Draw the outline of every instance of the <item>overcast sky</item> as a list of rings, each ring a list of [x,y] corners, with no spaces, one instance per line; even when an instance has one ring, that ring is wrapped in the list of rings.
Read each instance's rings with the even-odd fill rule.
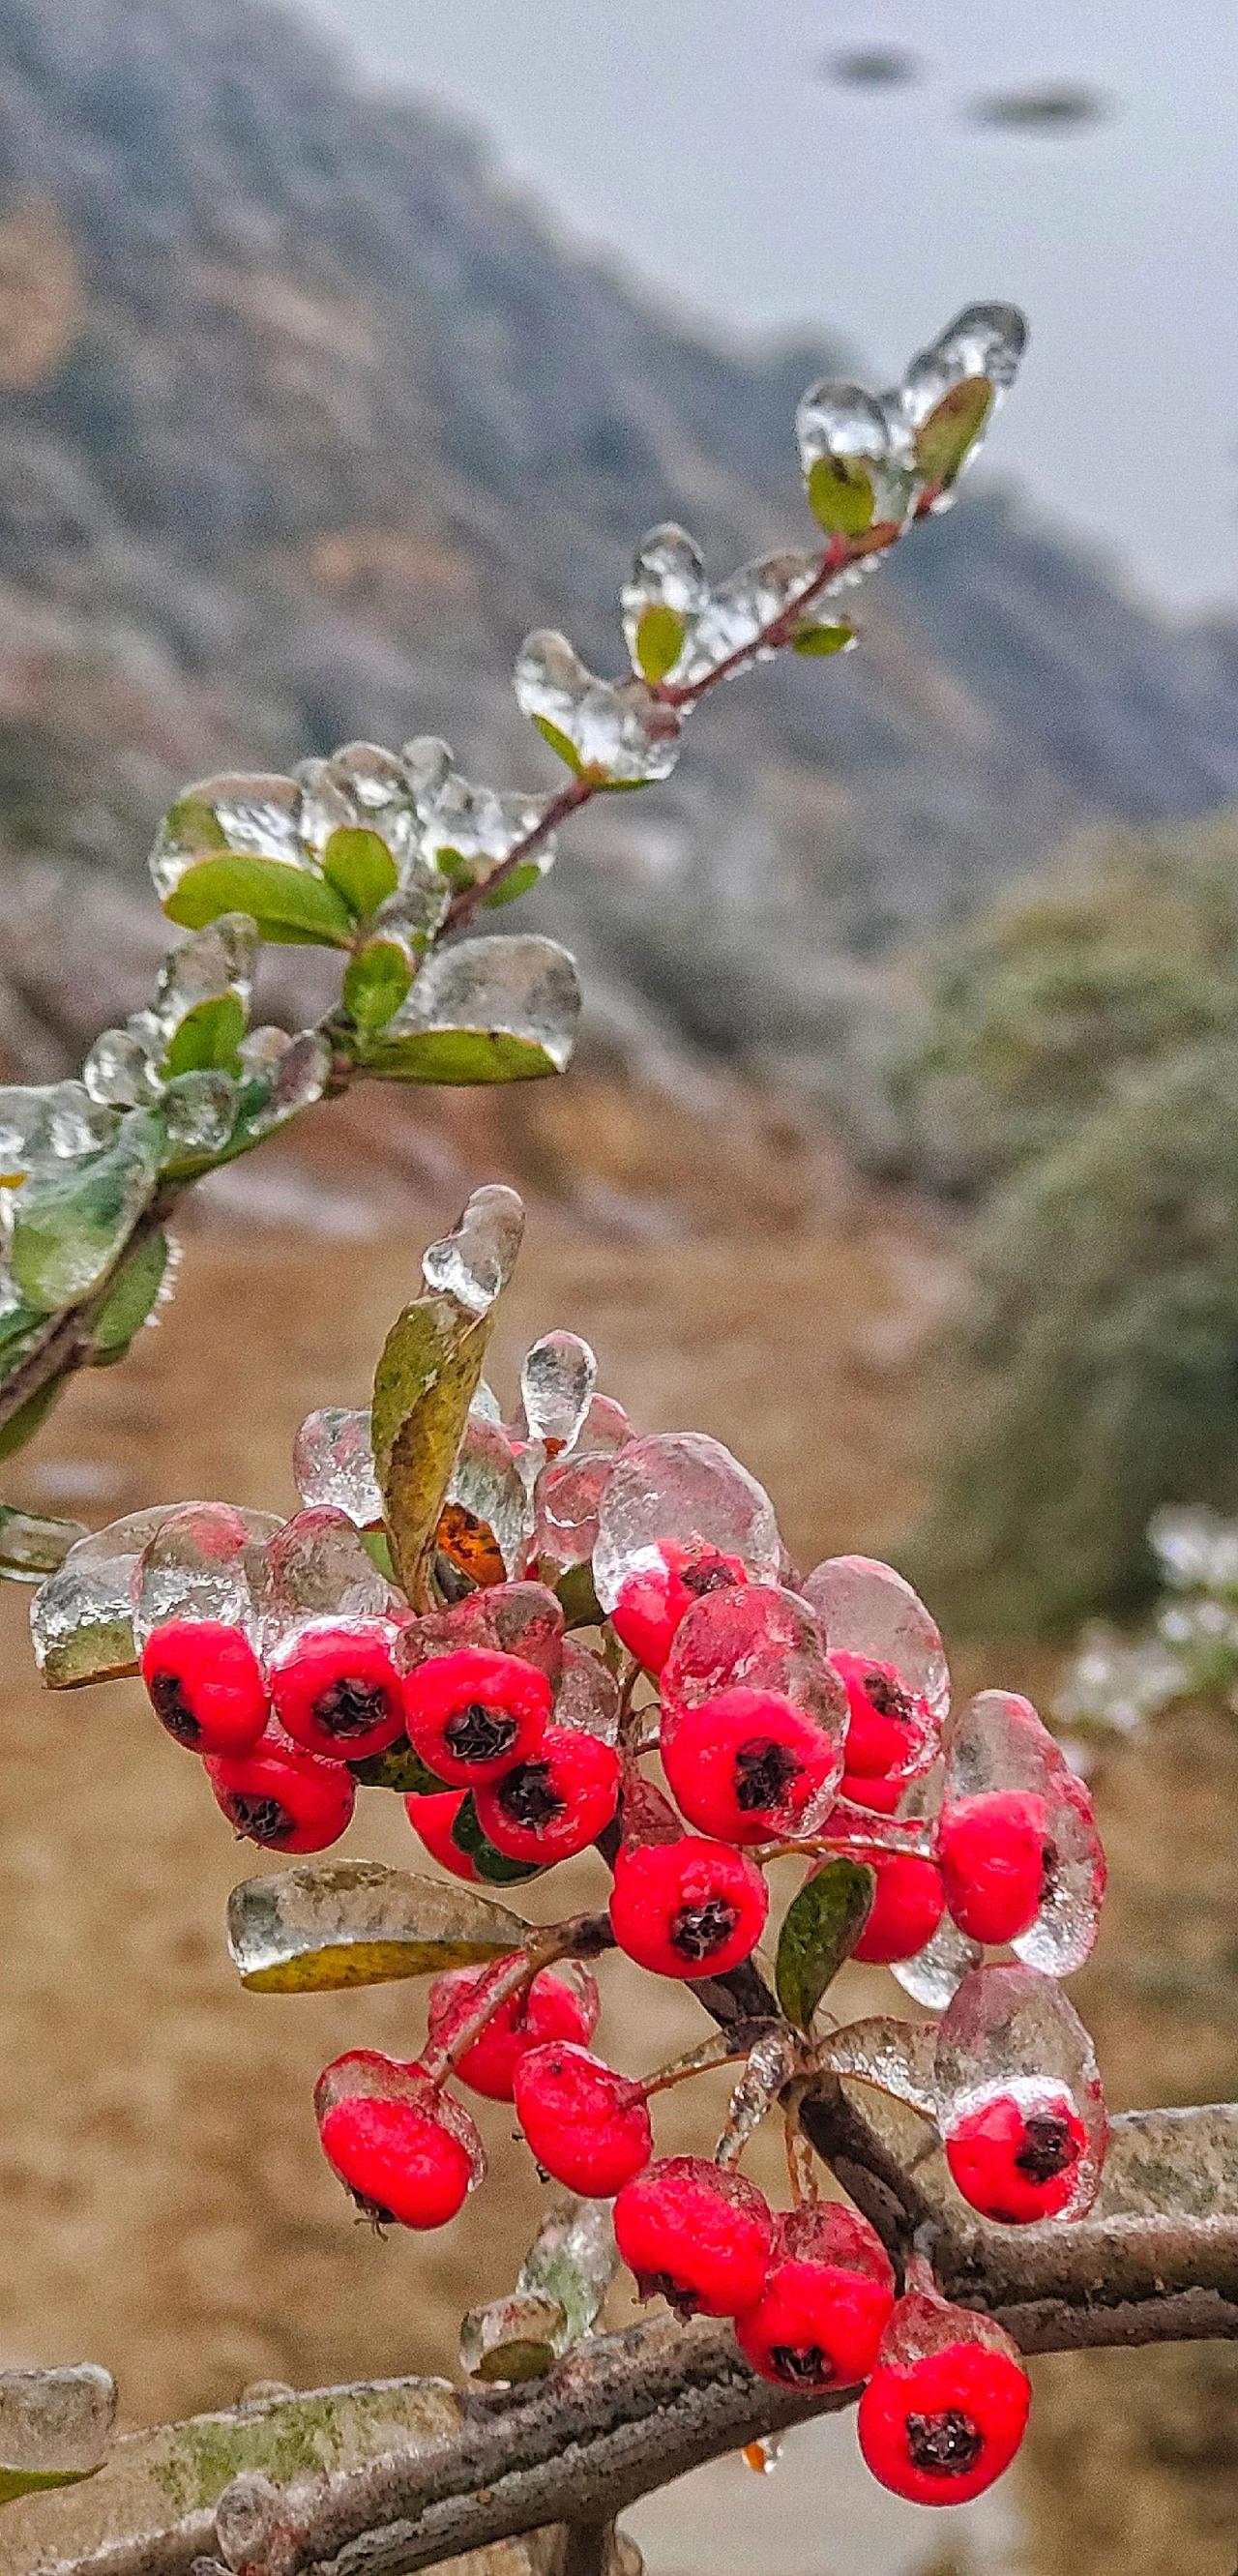
[[[368,70],[431,94],[487,130],[506,172],[530,185],[574,235],[622,254],[635,271],[727,330],[839,327],[887,375],[962,302],[997,295],[1026,305],[1035,335],[1017,398],[1004,413],[990,452],[1097,539],[1134,582],[1187,612],[1235,599],[1238,577],[1238,6],[1227,0],[896,0],[298,0],[302,12],[336,31]],[[969,126],[961,110],[975,95],[1065,78],[1093,83],[1113,101],[1110,118],[1054,135]],[[922,76],[912,87],[860,92],[823,82],[816,66],[833,49],[880,40],[913,48]]]

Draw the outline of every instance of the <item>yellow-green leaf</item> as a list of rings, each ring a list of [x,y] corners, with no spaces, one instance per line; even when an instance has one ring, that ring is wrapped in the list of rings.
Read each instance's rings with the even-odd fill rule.
[[[227,912],[248,912],[265,940],[277,944],[315,944],[347,948],[353,935],[353,917],[341,894],[322,877],[307,869],[260,857],[228,853],[203,859],[187,868],[162,903],[168,918],[189,929],[200,929]]]
[[[985,377],[967,377],[952,387],[921,424],[914,439],[917,468],[926,482],[936,488],[946,489],[954,482],[969,452],[983,430],[992,406],[993,389]]]
[[[819,524],[828,534],[854,537],[864,533],[872,523],[875,505],[874,487],[869,473],[860,459],[825,454],[815,459],[807,479],[808,502]]]
[[[791,637],[794,651],[806,657],[820,657],[831,656],[845,650],[854,641],[855,629],[847,620],[834,623],[806,624]]]
[[[374,1384],[372,1426],[375,1466],[397,1573],[407,1596],[416,1602],[456,1460],[470,1404],[481,1377],[492,1314],[469,1312],[448,1295],[432,1292],[409,1304],[393,1326],[380,1356]]]
[[[519,1946],[529,1929],[522,1918],[463,1884],[438,1881],[366,1861],[328,1860],[308,1863],[240,1884],[228,1901],[228,1946],[244,1986],[257,1992],[310,1993],[417,1977],[496,1958]]]
[[[584,765],[577,749],[566,734],[549,720],[536,713],[531,719],[543,738],[561,760],[577,775],[582,774]]]
[[[687,622],[682,613],[663,602],[655,602],[644,610],[637,625],[635,643],[636,658],[642,674],[651,685],[659,683],[673,667],[682,649]]]

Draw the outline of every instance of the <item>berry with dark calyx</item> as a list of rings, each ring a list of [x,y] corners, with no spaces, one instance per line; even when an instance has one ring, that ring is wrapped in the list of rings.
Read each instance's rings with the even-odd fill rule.
[[[925,1697],[907,1686],[894,1665],[847,1649],[830,1650],[830,1660],[846,1689],[849,1711],[846,1757],[847,1772],[860,1778],[908,1778],[924,1766],[936,1746],[936,1728]]]
[[[615,1815],[622,1771],[614,1746],[576,1728],[550,1725],[533,1755],[474,1793],[479,1825],[496,1849],[512,1859],[545,1864],[574,1855],[588,1848]]]
[[[449,1786],[471,1788],[495,1779],[536,1752],[552,1710],[552,1689],[546,1673],[514,1656],[487,1648],[465,1647],[446,1654],[430,1656],[404,1676],[404,1720],[411,1744],[432,1771]]]
[[[694,1981],[724,1974],[749,1956],[763,1932],[768,1910],[768,1891],[760,1871],[745,1854],[716,1841],[684,1836],[678,1840],[626,1847],[616,1858],[610,1912],[616,1942],[634,1961],[656,1973]]]
[[[343,1764],[326,1762],[292,1745],[268,1739],[248,1753],[205,1758],[205,1768],[217,1803],[237,1835],[273,1850],[304,1853],[327,1849],[339,1839],[352,1819],[356,1786]]]
[[[966,2504],[994,2483],[1014,2458],[1026,2427],[1031,2392],[1017,2349],[998,2326],[932,2298],[914,2295],[899,2302],[858,2409],[857,2426],[861,2451],[872,2474],[891,2492],[920,2505]]]
[[[648,2109],[639,2086],[578,2045],[554,2041],[531,2050],[520,2059],[514,2071],[513,2096],[521,2128],[535,2159],[553,2179],[583,2197],[612,2197],[648,2163],[653,2147]]]
[[[717,1589],[746,1583],[751,1579],[744,1561],[701,1540],[690,1543],[664,1540],[658,1549],[656,1562],[635,1569],[623,1584],[609,1619],[621,1641],[648,1671],[661,1672],[680,1622],[696,1600]]]
[[[477,2131],[464,2108],[419,2071],[372,2051],[357,2049],[326,2067],[315,2090],[315,2108],[324,2155],[362,2212],[380,2226],[388,2222],[415,2229],[434,2229],[453,2218],[484,2169],[484,2153]]]
[[[480,1884],[481,1874],[472,1858],[457,1845],[453,1838],[453,1827],[469,1792],[457,1789],[445,1789],[437,1794],[409,1794],[404,1799],[405,1810],[410,1822],[429,1854],[453,1875],[470,1884]]]
[[[773,2244],[774,2221],[762,2193],[741,2175],[699,2157],[681,2156],[656,2160],[620,2190],[614,2210],[615,2238],[621,2257],[635,2275],[641,2298],[661,2294],[681,2320],[694,2315],[733,2316],[760,2297]]]
[[[888,2255],[870,2224],[843,2203],[821,2203],[800,2207],[776,2221],[771,2258],[760,2296],[737,2317],[736,2334],[743,2353],[757,2371],[777,2383],[806,2391],[859,2384],[871,2368],[894,2305],[895,2277]]]
[[[455,2074],[479,2094],[491,2099],[511,2102],[517,2064],[531,2049],[560,2039],[586,2045],[595,2029],[600,2006],[596,1983],[586,1969],[571,1961],[539,1972],[528,1987],[497,2005],[481,2034],[455,2062]],[[447,1972],[432,1983],[429,1998],[429,2036],[432,2041],[450,2040],[451,2030],[474,2008],[485,1981],[506,1963],[499,1961],[488,1967],[467,1967]]]
[[[204,1755],[243,1752],[258,1742],[267,1724],[269,1704],[266,1684],[253,1646],[240,1628],[222,1621],[173,1619],[151,1631],[141,1656],[142,1677],[156,1714],[169,1734],[182,1746]]]
[[[874,1872],[876,1882],[872,1906],[863,1930],[850,1954],[861,1963],[885,1965],[917,1956],[936,1932],[946,1907],[940,1868],[934,1859],[920,1854],[867,1848],[861,1857]]]
[[[963,1799],[943,1812],[937,1835],[937,1849],[949,1911],[958,1928],[976,1942],[998,1946],[1020,1937],[1035,1919],[1051,1881],[1053,1861],[1045,1801],[1033,1792],[993,1791]]]
[[[759,1843],[813,1829],[838,1776],[837,1748],[826,1732],[782,1694],[771,1690],[736,1685],[677,1715],[663,1741],[662,1755],[667,1781],[686,1820],[702,1832],[736,1844]]]
[[[391,1652],[397,1629],[383,1619],[359,1618],[311,1622],[270,1658],[269,1677],[273,1704],[281,1726],[294,1741],[324,1758],[345,1761],[377,1754],[404,1732],[403,1686]]]
[[[1087,2128],[1066,2091],[1037,2084],[1029,2100],[1021,2102],[1012,2091],[999,2092],[961,2116],[945,2129],[943,2140],[949,2170],[963,2198],[984,2217],[1005,2225],[1023,2225],[1066,2214],[1081,2203],[1081,2185],[1094,2168]]]

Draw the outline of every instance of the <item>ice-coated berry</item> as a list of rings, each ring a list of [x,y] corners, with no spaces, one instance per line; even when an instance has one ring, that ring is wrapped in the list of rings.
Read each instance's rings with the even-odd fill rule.
[[[626,1847],[616,1859],[610,1909],[611,1924],[618,1945],[640,1965],[660,1974],[696,1981],[723,1974],[748,1958],[762,1934],[768,1910],[768,1891],[760,1871],[744,1853],[717,1841],[685,1836],[679,1840]]]
[[[142,1677],[157,1717],[178,1743],[202,1755],[239,1753],[258,1743],[268,1718],[268,1694],[258,1657],[242,1629],[222,1621],[173,1619],[151,1631],[141,1655]]]
[[[428,1657],[404,1676],[404,1720],[413,1748],[439,1778],[452,1787],[474,1787],[496,1778],[537,1751],[552,1709],[552,1689],[545,1672],[515,1656],[486,1648],[464,1647],[453,1652]]]
[[[965,2504],[993,2484],[1014,2459],[1026,2426],[1030,2400],[1028,2379],[1013,2349],[999,2349],[969,2333],[967,2317],[958,2311],[958,2340],[940,2340],[916,2359],[887,2359],[884,2349],[860,2399],[857,2426],[861,2450],[868,2467],[881,2484],[900,2497],[924,2505]],[[896,2321],[902,2311],[927,2302],[901,2301]]]
[[[934,1859],[913,1853],[866,1849],[862,1858],[874,1871],[876,1883],[872,1907],[862,1932],[852,1949],[852,1958],[867,1964],[889,1964],[917,1956],[936,1931],[944,1913],[945,1900],[940,1868]]]
[[[327,1763],[295,1747],[264,1742],[248,1753],[205,1758],[205,1767],[217,1803],[237,1835],[273,1850],[302,1853],[324,1850],[340,1838],[351,1820],[355,1801],[355,1784],[350,1773],[339,1763]]]
[[[831,1648],[830,1660],[846,1687],[849,1715],[846,1754],[846,1772],[860,1778],[907,1778],[923,1767],[926,1755],[930,1758],[937,1739],[936,1726],[924,1695],[908,1687],[893,1664],[851,1651]]]
[[[314,2096],[321,2143],[328,2162],[365,2216],[419,2230],[437,2228],[454,2217],[485,2166],[481,2142],[466,2111],[449,2096],[436,2091],[420,2073],[372,2051],[358,2049],[332,2062],[321,2076]]]
[[[542,1970],[527,1988],[497,2005],[481,2034],[455,2062],[456,2075],[478,2093],[493,2100],[512,2101],[516,2067],[530,2049],[561,2039],[586,2046],[596,2026],[599,2010],[597,1986],[588,1971],[572,1963]],[[432,2041],[449,2040],[453,2028],[472,2010],[485,1983],[505,1961],[486,1967],[467,1967],[447,1972],[432,1983],[429,1998],[429,2036]]]
[[[1052,1867],[1052,1849],[1046,1837],[1046,1802],[1034,1793],[992,1791],[961,1800],[943,1814],[936,1841],[948,1908],[957,1927],[976,1942],[993,1945],[1008,1943],[1027,1931],[1038,1913]]]
[[[620,2190],[614,2210],[615,2237],[621,2257],[635,2275],[641,2298],[661,2294],[681,2319],[694,2315],[733,2316],[760,2297],[773,2241],[773,2219],[762,2193],[741,2175],[699,2157],[681,2156],[656,2160]]]
[[[289,1737],[308,1750],[335,1761],[357,1760],[384,1750],[404,1731],[403,1684],[391,1649],[398,1631],[384,1619],[313,1621],[270,1659],[269,1680],[276,1715]]]
[[[515,1860],[550,1863],[586,1850],[615,1815],[621,1776],[618,1752],[599,1738],[568,1726],[548,1725],[535,1754],[474,1794],[478,1823],[498,1851]]]
[[[554,2041],[531,2050],[520,2059],[514,2072],[513,2097],[521,2129],[536,2160],[552,2178],[582,2197],[612,2197],[645,2166],[653,2150],[649,2112],[639,2087],[578,2044]]]
[[[481,1875],[472,1857],[458,1846],[453,1838],[453,1828],[468,1793],[458,1789],[446,1789],[437,1794],[406,1794],[404,1805],[410,1823],[430,1855],[453,1875],[468,1883],[479,1883]]]
[[[895,2281],[891,2263],[873,2229],[859,2214],[836,2202],[798,2208],[776,2222],[771,2258],[759,2297],[737,2317],[737,2340],[752,2366],[772,2381],[806,2391],[857,2384],[868,2375],[894,2305]]]
[[[732,1843],[753,1844],[813,1831],[837,1778],[837,1747],[823,1729],[778,1692],[738,1685],[678,1714],[663,1741],[663,1764],[668,1783],[684,1817],[701,1832]]]
[[[901,1803],[906,1784],[903,1780],[895,1778],[861,1777],[845,1772],[839,1784],[838,1796],[873,1813],[891,1816],[896,1814]]]
[[[658,1562],[634,1570],[624,1582],[610,1616],[616,1633],[641,1665],[653,1672],[661,1672],[680,1622],[695,1601],[716,1590],[749,1582],[750,1574],[743,1560],[702,1540],[692,1544],[665,1539],[660,1545]]]
[[[1092,2147],[1085,2124],[1066,2091],[1045,2086],[1031,2102],[1020,2102],[1013,2092],[1001,2092],[957,2118],[945,2131],[943,2143],[950,2172],[963,2198],[985,2218],[1007,2225],[1022,2225],[1065,2214],[1080,2197],[1080,2185],[1091,2167]]]

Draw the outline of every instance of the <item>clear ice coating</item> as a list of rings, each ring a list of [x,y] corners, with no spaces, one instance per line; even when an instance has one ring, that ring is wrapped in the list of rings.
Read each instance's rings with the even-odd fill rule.
[[[702,1433],[650,1434],[617,1452],[601,1501],[598,1538],[593,1559],[596,1591],[604,1611],[613,1610],[625,1582],[633,1573],[656,1569],[661,1563],[660,1543],[704,1544],[738,1557],[755,1581],[776,1583],[781,1561],[781,1546],[773,1506],[763,1488],[721,1443]]]
[[[117,2403],[116,2387],[109,2373],[95,2364],[80,2364],[56,2369],[0,2369],[0,2483],[5,2475],[56,2482],[88,2476],[104,2459],[114,2432]]]
[[[911,1958],[893,1963],[890,1973],[914,2001],[932,2010],[944,2010],[967,1975],[979,1967],[985,1954],[980,1946],[959,1930],[948,1914],[944,1914],[926,1946]]]
[[[897,2302],[879,2347],[878,2366],[887,2371],[904,2371],[963,2342],[997,2353],[1023,2366],[1020,2351],[1013,2338],[992,2318],[973,2310],[957,2307],[936,2296],[918,2291],[904,2295]]]
[[[511,1442],[503,1428],[470,1411],[447,1489],[446,1504],[460,1509],[492,1539],[507,1578],[523,1572],[533,1535],[534,1512],[531,1494],[513,1456]]]
[[[938,1627],[912,1588],[893,1567],[857,1554],[826,1559],[807,1576],[799,1589],[823,1623],[830,1648],[862,1654],[894,1665],[907,1687],[924,1698],[932,1715],[941,1721],[950,1705],[949,1671]]]
[[[241,1882],[228,1901],[229,1952],[245,1987],[258,1992],[326,1991],[420,1975],[494,1959],[516,1948],[526,1928],[520,1918],[476,1889],[399,1870],[374,1862],[333,1857]]]
[[[558,1682],[563,1660],[565,1620],[561,1604],[547,1587],[533,1580],[512,1582],[476,1591],[451,1607],[425,1615],[402,1632],[398,1660],[409,1670],[429,1656],[455,1652],[468,1645],[514,1655],[543,1671],[554,1685]]]
[[[259,951],[259,939],[255,923],[245,914],[222,915],[209,925],[189,936],[167,954],[159,976],[152,1015],[169,1037],[191,1011],[204,1002],[231,995],[247,1009]]]
[[[1084,1964],[1095,1944],[1107,1871],[1089,1792],[1027,1700],[1013,1693],[990,1689],[977,1695],[956,1715],[947,1733],[942,1822],[960,1803],[982,1795],[1012,1794],[1032,1801],[1045,1852],[1044,1894],[1034,1923],[1011,1945],[1021,1962],[1052,1977],[1066,1977]]]
[[[116,1116],[88,1092],[84,1083],[68,1080],[47,1086],[0,1086],[0,1185],[61,1168],[106,1146],[116,1134]]]
[[[471,2164],[470,2191],[483,2179],[487,2165],[482,2141],[468,2112],[446,2089],[434,2082],[413,2065],[394,2060],[372,2050],[353,2050],[326,2067],[314,2091],[315,2114],[321,2131],[338,2105],[355,2100],[375,2100],[405,2108],[433,2121],[463,2148]]]
[[[9,1259],[13,1275],[27,1303],[48,1314],[79,1300],[100,1283],[125,1246],[157,1178],[167,1138],[159,1120],[147,1112],[129,1112],[122,1120],[111,1143],[81,1162],[48,1164],[24,1182],[16,1202]]]
[[[560,1574],[590,1560],[597,1544],[600,1500],[611,1471],[613,1453],[580,1450],[552,1461],[539,1475],[535,1489],[536,1520],[533,1545],[536,1561],[557,1579]]]
[[[909,440],[898,435],[881,403],[857,384],[824,379],[806,390],[796,411],[796,432],[802,467],[814,509],[824,523],[848,534],[863,532],[869,525],[901,528],[909,513],[917,485]]]
[[[190,1502],[168,1510],[146,1545],[133,1574],[132,1619],[135,1642],[140,1650],[154,1629],[175,1618],[219,1621],[240,1628],[255,1641],[259,1632],[253,1585],[265,1547],[282,1526],[277,1516],[215,1503]]]
[[[393,1592],[367,1551],[359,1531],[343,1511],[322,1506],[299,1512],[277,1529],[267,1544],[255,1581],[264,1651],[271,1654],[311,1620],[385,1617],[393,1606]]]
[[[102,1030],[88,1054],[83,1065],[82,1082],[92,1101],[114,1109],[148,1105],[159,1096],[160,1084],[155,1054],[148,1035],[144,1044],[130,1026]]]
[[[524,1206],[517,1192],[501,1184],[488,1184],[472,1193],[452,1233],[427,1247],[422,1260],[422,1275],[429,1290],[449,1296],[473,1314],[485,1314],[507,1284],[519,1253],[525,1221]]]
[[[326,1407],[308,1414],[296,1434],[293,1451],[293,1470],[299,1498],[306,1507],[325,1506],[344,1513],[359,1528],[372,1527],[382,1522],[383,1506],[374,1471],[370,1410]]]
[[[595,1736],[613,1745],[618,1743],[620,1732],[620,1694],[617,1682],[597,1657],[570,1634],[563,1639],[561,1672],[555,1698],[554,1722]]]
[[[416,810],[419,855],[443,885],[461,876],[474,883],[485,882],[542,823],[554,800],[550,797],[501,792],[469,783],[454,767],[450,747],[438,737],[421,736],[404,746],[403,762]],[[548,837],[530,854],[529,867],[534,875],[543,875],[554,861],[554,841]]]
[[[437,949],[424,963],[407,997],[383,1030],[383,1048],[396,1046],[400,1040],[442,1032],[508,1035],[542,1051],[554,1069],[563,1070],[570,1059],[580,1010],[580,988],[574,963],[567,949],[544,936],[527,934],[473,938]],[[473,1079],[468,1069],[462,1074],[440,1073],[435,1078]]]
[[[591,1401],[576,1445],[579,1452],[611,1452],[627,1444],[633,1435],[631,1424],[624,1408],[617,1400],[603,1394],[595,1394]]]
[[[596,1387],[597,1361],[588,1343],[568,1330],[553,1330],[531,1345],[523,1362],[520,1381],[525,1425],[531,1439],[541,1444],[551,1456],[573,1447],[582,1431]]]
[[[676,1718],[734,1687],[777,1692],[813,1721],[835,1747],[837,1760],[832,1777],[823,1787],[820,1813],[823,1817],[842,1773],[848,1708],[845,1690],[829,1661],[823,1627],[805,1601],[773,1584],[737,1584],[701,1595],[681,1620],[661,1675],[663,1741],[672,1739]],[[803,1825],[810,1834],[819,1817]]]
[[[1069,2112],[1082,2124],[1087,2144],[1075,2170],[1071,2200],[1063,2216],[1081,2216],[1092,2203],[1099,2187],[1107,2137],[1107,2117],[1101,2080],[1092,2040],[1058,1983],[1024,1965],[978,1967],[961,1982],[938,2027],[934,2058],[935,2114],[944,2138],[962,2120],[999,2099],[1013,2099],[1026,2120]]]
[[[272,1063],[270,1094],[250,1111],[245,1120],[246,1130],[255,1136],[267,1134],[322,1098],[331,1073],[331,1048],[319,1031],[309,1028],[288,1040]]]
[[[133,1579],[140,1557],[172,1507],[164,1504],[126,1515],[74,1544],[55,1573],[35,1593],[31,1606],[31,1626],[36,1663],[51,1686],[66,1686],[127,1669],[136,1659],[131,1617]]]
[[[676,677],[691,686],[697,685],[724,664],[734,663],[737,670],[754,660],[771,658],[779,645],[764,640],[768,630],[784,617],[818,582],[821,567],[819,555],[781,552],[743,566],[713,589],[687,636]]]
[[[977,456],[990,421],[1015,379],[1026,343],[1027,329],[1023,315],[1012,305],[996,303],[966,307],[931,345],[913,359],[900,386],[883,398],[882,407],[896,430],[902,430],[930,481],[936,480],[934,427],[945,423],[945,454],[949,460],[944,488],[934,494],[931,506],[936,510],[950,505],[956,476]],[[959,443],[952,438],[951,407],[959,407]],[[970,407],[964,387],[977,389]]]
[[[543,730],[569,747],[573,765],[604,782],[623,785],[663,779],[671,774],[678,756],[680,724],[675,712],[656,697],[641,678],[613,684],[589,672],[566,637],[554,630],[537,630],[526,639],[516,660],[514,690],[521,710]]]
[[[239,1097],[237,1084],[225,1071],[197,1070],[178,1075],[168,1085],[163,1097],[163,1114],[169,1137],[182,1154],[211,1154],[221,1149],[230,1137],[236,1119]]]
[[[305,870],[313,865],[300,831],[302,792],[296,780],[275,774],[230,774],[209,778],[187,789],[163,819],[150,859],[151,878],[160,897],[170,896],[190,867],[224,852],[258,857]]]
[[[678,666],[685,638],[693,620],[706,607],[710,593],[699,548],[683,528],[668,521],[649,530],[638,544],[630,577],[622,589],[620,602],[625,640],[635,674],[655,682],[681,677]]]

